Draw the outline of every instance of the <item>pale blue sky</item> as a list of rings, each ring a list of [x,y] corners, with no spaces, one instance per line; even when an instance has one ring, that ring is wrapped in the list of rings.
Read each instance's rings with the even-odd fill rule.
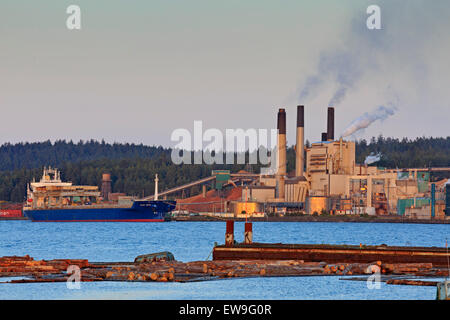
[[[336,137],[340,134],[351,121],[364,113],[394,101],[397,109],[395,115],[368,128],[357,136],[369,138],[380,134],[397,137],[449,136],[450,100],[450,36],[450,2],[446,0],[363,1],[359,0],[336,1],[155,1],[47,1],[0,1],[0,142],[39,141],[49,139],[104,139],[109,142],[129,142],[173,146],[169,136],[175,128],[193,129],[193,120],[203,120],[205,128],[275,128],[277,108],[287,108],[288,129],[288,144],[295,143],[295,105],[305,104],[306,138],[314,142],[326,128],[326,108],[342,77],[349,82],[344,100],[336,107]],[[74,3],[81,7],[82,31],[69,31],[66,27],[66,7]],[[371,3],[381,6],[382,30],[369,31],[366,27],[366,9]],[[299,96],[309,76],[319,76],[322,84],[300,102]]]

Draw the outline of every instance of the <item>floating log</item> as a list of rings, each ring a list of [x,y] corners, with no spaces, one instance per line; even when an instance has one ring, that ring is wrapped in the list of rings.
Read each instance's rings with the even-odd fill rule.
[[[270,277],[293,276],[328,275],[366,275],[383,269],[385,274],[395,274],[413,276],[439,276],[446,275],[447,269],[434,266],[430,263],[387,263],[376,260],[366,263],[348,263],[344,262],[330,263],[323,261],[286,260],[223,260],[183,262],[175,261],[156,261],[144,263],[117,263],[113,262],[89,263],[88,260],[78,259],[36,260],[30,257],[0,257],[0,276],[6,277],[23,276],[30,279],[16,280],[12,283],[23,282],[50,282],[67,281],[68,277],[65,266],[73,264],[81,266],[81,281],[151,281],[166,282],[173,281],[178,282],[197,281],[241,277]]]
[[[171,252],[165,251],[163,252],[153,253],[149,254],[141,255],[135,258],[134,262],[137,263],[144,263],[162,261],[173,261],[175,260],[174,256]]]
[[[388,280],[387,279],[386,284],[401,285],[405,285],[424,286],[435,286],[440,282],[436,281],[424,281],[418,280],[398,279],[391,279],[393,280]]]

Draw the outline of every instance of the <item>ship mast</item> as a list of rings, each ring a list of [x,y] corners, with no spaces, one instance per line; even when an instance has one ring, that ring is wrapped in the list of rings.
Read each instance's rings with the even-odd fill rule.
[[[155,180],[155,185],[154,200],[158,200],[158,183],[159,179],[158,178],[158,174],[156,174],[155,177],[154,182]]]

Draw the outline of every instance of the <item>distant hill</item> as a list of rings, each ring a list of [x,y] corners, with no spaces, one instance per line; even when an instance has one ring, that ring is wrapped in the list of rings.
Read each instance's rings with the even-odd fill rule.
[[[387,138],[380,136],[377,138],[373,138],[369,141],[363,140],[358,141],[356,147],[356,159],[358,163],[364,163],[365,158],[372,153],[374,154],[381,153],[381,160],[375,164],[378,166],[390,168],[433,167],[450,167],[450,136],[445,138],[421,137],[413,140],[405,138],[401,139]]]
[[[118,144],[120,143],[109,144],[92,140],[84,142],[73,143],[72,141],[59,140],[52,143],[50,141],[31,143],[21,143],[13,144],[7,143],[0,146],[0,171],[7,171],[26,168],[24,169],[38,168],[44,166],[59,166],[67,162],[77,162],[89,160],[108,159],[152,158],[160,156],[162,154],[170,154],[170,149],[165,149],[162,147],[138,145],[134,144]]]
[[[124,192],[131,195],[149,195],[154,193],[154,175],[158,172],[160,179],[160,191],[169,188],[208,176],[215,169],[228,169],[235,172],[243,169],[259,173],[259,165],[248,166],[244,165],[173,165],[170,156],[171,150],[160,147],[129,144],[109,144],[92,140],[91,141],[74,143],[61,140],[54,143],[49,141],[36,143],[5,144],[0,147],[0,200],[19,202],[24,201],[26,193],[26,185],[34,178],[40,178],[43,166],[55,166],[61,170],[62,178],[66,181],[71,181],[75,184],[96,185],[100,186],[101,174],[108,172],[112,177],[112,187],[114,192]],[[434,166],[439,167],[446,166],[450,167],[450,137],[444,138],[418,138],[413,140],[386,138],[380,136],[369,141],[363,140],[357,142],[356,147],[357,163],[363,163],[367,155],[381,153],[381,160],[373,165],[391,168],[420,167]],[[293,147],[288,147],[287,152],[287,168],[288,172],[295,170],[295,152]]]
[[[130,144],[109,144],[92,140],[87,142],[74,143],[65,141],[33,143],[5,144],[0,147],[0,200],[16,202],[21,202],[25,200],[26,192],[26,186],[33,178],[40,179],[43,166],[52,166],[61,169],[61,178],[65,181],[70,181],[76,184],[100,186],[102,173],[111,173],[113,192],[122,192],[132,195],[140,196],[154,194],[154,177],[157,172],[160,178],[159,187],[163,190],[201,178],[209,176],[214,169],[228,169],[234,172],[244,169],[249,169],[244,165],[176,165],[171,162],[171,149],[159,147]]]

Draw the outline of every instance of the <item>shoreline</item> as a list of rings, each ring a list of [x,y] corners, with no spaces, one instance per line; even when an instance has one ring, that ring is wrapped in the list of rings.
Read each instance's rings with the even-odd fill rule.
[[[0,221],[5,220],[5,221],[14,220],[28,220],[28,218],[26,217],[0,217]]]
[[[411,219],[393,216],[376,217],[376,216],[363,217],[357,216],[286,216],[283,217],[248,218],[248,222],[336,222],[343,223],[347,222],[354,223],[388,223],[421,224],[450,224],[450,219],[445,220],[417,219]],[[180,222],[223,222],[229,220],[240,222],[245,222],[246,218],[224,218],[208,216],[194,216],[190,217],[182,217],[172,218],[171,221]],[[0,221],[29,220],[27,217],[0,217]]]
[[[376,216],[363,217],[357,216],[286,216],[283,217],[248,218],[248,222],[336,222],[369,223],[400,223],[423,224],[450,224],[450,220],[412,219],[393,216],[376,217]],[[230,220],[241,222],[245,222],[246,218],[223,218],[207,216],[194,216],[190,217],[181,217],[173,218],[172,221],[183,222],[190,222],[203,221],[216,222]]]

